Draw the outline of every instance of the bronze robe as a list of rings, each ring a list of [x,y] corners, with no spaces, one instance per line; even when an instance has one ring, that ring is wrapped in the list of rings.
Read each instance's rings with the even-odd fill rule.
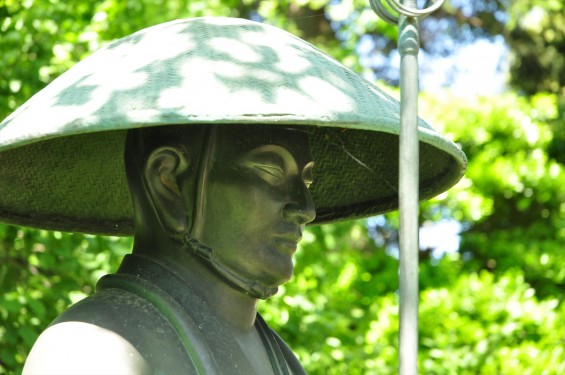
[[[76,304],[55,320],[51,325],[67,321],[79,321],[89,323],[115,332],[130,342],[139,352],[150,366],[153,374],[251,374],[255,371],[229,331],[214,315],[204,301],[194,294],[189,286],[170,270],[152,259],[137,255],[127,255],[122,263],[117,273],[105,276],[98,281],[96,293]],[[258,313],[255,325],[264,344],[275,374],[305,374],[304,370],[292,352],[280,337],[268,327]]]

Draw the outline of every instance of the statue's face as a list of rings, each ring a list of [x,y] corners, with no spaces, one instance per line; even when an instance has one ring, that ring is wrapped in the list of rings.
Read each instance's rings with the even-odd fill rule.
[[[238,127],[233,129],[219,128],[215,145],[215,158],[207,179],[198,230],[193,234],[199,241],[213,250],[216,260],[245,278],[261,282],[267,286],[275,287],[287,281],[292,276],[293,268],[292,258],[306,224],[315,219],[315,211],[309,188],[312,181],[313,162],[307,134],[301,131],[268,127]]]

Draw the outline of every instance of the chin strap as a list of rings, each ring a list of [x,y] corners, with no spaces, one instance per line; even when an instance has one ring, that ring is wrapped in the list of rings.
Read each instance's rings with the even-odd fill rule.
[[[238,275],[232,270],[218,262],[213,255],[213,251],[211,248],[204,245],[187,233],[170,236],[177,241],[182,242],[186,250],[194,254],[198,255],[201,260],[205,261],[206,264],[230,285],[235,288],[254,298],[265,299],[271,297],[277,293],[278,289],[277,287],[269,287],[257,281],[249,280]]]

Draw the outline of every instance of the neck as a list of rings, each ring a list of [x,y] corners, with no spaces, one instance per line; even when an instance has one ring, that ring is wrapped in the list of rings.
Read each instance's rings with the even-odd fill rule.
[[[163,264],[181,278],[186,285],[190,286],[191,290],[208,305],[217,318],[232,329],[241,332],[250,332],[253,328],[257,312],[258,298],[249,295],[228,283],[201,257],[186,249],[176,241],[168,241],[167,246],[160,245],[150,247],[150,251],[142,251],[136,240],[134,247],[134,253],[141,253],[145,256],[150,257]]]

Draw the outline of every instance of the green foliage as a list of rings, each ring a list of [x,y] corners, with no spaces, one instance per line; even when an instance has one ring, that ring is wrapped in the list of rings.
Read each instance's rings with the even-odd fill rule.
[[[494,97],[463,99],[446,92],[423,97],[421,105],[424,116],[463,147],[469,158],[468,174],[454,189],[422,205],[421,219],[424,224],[448,218],[463,224],[460,251],[439,259],[423,250],[420,265],[420,372],[429,374],[564,374],[565,305],[562,291],[565,284],[565,197],[564,189],[565,133],[563,129],[562,70],[563,8],[562,1],[508,1],[508,23],[503,25],[491,9],[503,9],[504,1],[488,0],[472,3],[477,7],[471,14],[448,4],[436,17],[453,18],[492,33],[503,32],[515,56],[511,81],[530,97],[510,93]],[[0,119],[5,116],[74,63],[106,43],[144,27],[175,18],[211,15],[257,17],[308,39],[353,68],[362,69],[355,51],[361,36],[379,34],[387,40],[385,48],[393,48],[397,30],[374,16],[367,1],[290,0],[272,1],[243,0],[150,0],[128,1],[0,0]],[[389,255],[398,216],[387,215],[384,240],[375,245],[363,221],[310,228],[297,255],[295,278],[274,298],[260,305],[263,315],[291,345],[311,374],[392,374],[397,372],[398,279],[396,258]],[[132,240],[43,231],[0,225],[0,373],[19,373],[25,357],[38,334],[69,305],[92,292],[97,278],[116,269],[119,259],[130,250]],[[341,26],[336,33],[331,24]]]
[[[32,345],[46,326],[69,306],[93,292],[96,281],[103,275],[115,270],[124,254],[130,251],[131,239],[123,238],[97,237],[86,235],[44,231],[0,225],[0,374],[21,368],[24,360]]]
[[[364,223],[360,222],[335,224],[312,228],[297,256],[296,275],[280,294],[260,306],[263,314],[281,335],[286,338],[311,374],[397,374],[398,323],[397,261],[368,239]],[[565,316],[565,305],[561,304],[556,296],[540,300],[534,288],[524,280],[524,275],[517,269],[494,273],[484,270],[475,272],[465,271],[466,263],[457,252],[435,261],[423,261],[420,265],[420,280],[421,286],[420,309],[419,370],[425,374],[561,374],[565,370],[563,340],[565,329],[560,322]]]
[[[565,57],[563,53],[565,49],[565,2],[558,0],[521,0],[511,2],[509,10],[510,16],[508,27],[509,31],[507,39],[513,52],[512,71],[512,83],[529,94],[545,91],[565,95]]]
[[[420,326],[420,369],[424,374],[559,374],[565,371],[565,364],[562,360],[564,352],[562,343],[565,331],[559,322],[564,312],[556,299],[540,301],[535,297],[535,290],[525,281],[519,271],[511,271],[496,275],[486,271],[462,274],[444,287],[427,290],[421,295]],[[458,257],[451,257],[443,260],[437,271],[441,272],[442,267],[449,267]]]
[[[519,269],[524,272],[525,280],[533,285],[540,297],[555,296],[561,301],[563,297],[560,292],[565,282],[565,255],[562,251],[565,244],[564,230],[565,210],[562,203],[565,199],[565,172],[562,164],[553,158],[549,151],[553,141],[552,123],[558,119],[557,98],[549,94],[539,94],[529,99],[511,94],[504,95],[496,98],[474,98],[472,103],[446,95],[435,96],[426,107],[437,111],[432,114],[448,133],[456,134],[456,140],[462,144],[470,160],[468,171],[462,182],[447,195],[443,204],[453,217],[467,225],[467,229],[463,235],[460,251],[469,257],[466,268],[473,270],[486,269],[496,272],[504,272],[510,269]],[[448,112],[441,111],[441,105],[454,109]]]

